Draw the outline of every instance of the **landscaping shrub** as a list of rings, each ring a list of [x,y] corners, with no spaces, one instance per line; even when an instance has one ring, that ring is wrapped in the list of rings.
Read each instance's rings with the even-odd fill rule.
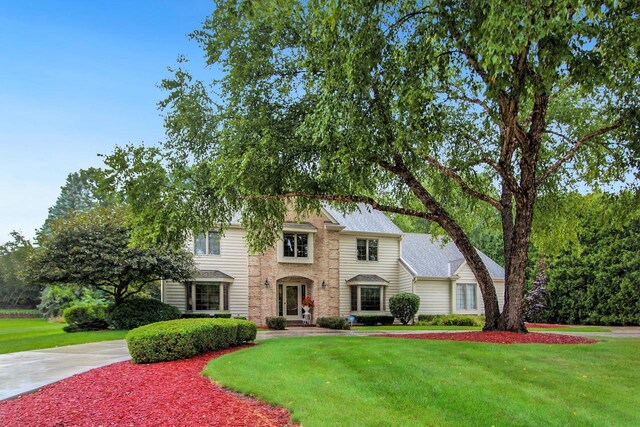
[[[231,318],[231,313],[216,313],[211,316],[214,318]]]
[[[211,315],[207,313],[183,313],[181,316],[182,319],[205,318],[211,318]]]
[[[179,319],[160,322],[140,327],[129,332],[126,337],[128,348],[134,363],[149,363],[182,359],[191,357],[204,352],[221,349],[242,344],[254,340],[258,332],[255,323],[243,320],[229,319]]]
[[[316,325],[320,327],[332,329],[345,330],[350,329],[350,324],[348,318],[338,317],[321,317],[316,320]]]
[[[390,297],[389,304],[389,308],[392,315],[400,321],[403,325],[407,325],[411,320],[412,322],[419,309],[420,303],[420,299],[418,295],[411,293],[400,293]]]
[[[379,324],[384,325],[392,325],[394,322],[394,316],[390,315],[357,315],[353,317],[355,317],[357,323],[362,324],[366,326],[374,326]]]
[[[267,326],[269,329],[280,330],[284,330],[286,327],[287,321],[285,317],[279,316],[277,317],[267,317],[266,320]]]
[[[469,315],[452,314],[448,315],[418,315],[418,324],[421,325],[446,326],[482,326],[485,324],[485,320],[484,316],[476,315]]]
[[[109,307],[106,318],[110,326],[116,329],[128,330],[152,323],[169,320],[178,319],[181,317],[181,312],[177,308],[154,299],[142,298],[134,298],[125,301],[119,305]]]
[[[69,324],[62,329],[67,332],[89,331],[107,329],[108,323],[106,320],[106,307],[103,305],[96,304],[92,305],[81,305],[73,306],[64,310],[64,321]]]

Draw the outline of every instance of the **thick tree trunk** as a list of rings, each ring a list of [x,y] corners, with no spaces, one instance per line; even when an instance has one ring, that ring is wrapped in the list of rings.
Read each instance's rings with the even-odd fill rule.
[[[461,252],[476,278],[482,294],[486,319],[486,323],[482,330],[498,330],[500,322],[500,312],[494,284],[486,266],[473,246],[467,236],[457,223],[445,213],[439,213],[440,220],[436,222],[444,229],[453,240],[457,247]]]
[[[524,322],[524,297],[526,274],[526,269],[531,229],[529,221],[520,219],[520,215],[517,215],[512,235],[512,240],[509,253],[504,255],[509,259],[505,263],[507,267],[505,274],[505,302],[498,329],[502,330],[523,333],[527,332]]]

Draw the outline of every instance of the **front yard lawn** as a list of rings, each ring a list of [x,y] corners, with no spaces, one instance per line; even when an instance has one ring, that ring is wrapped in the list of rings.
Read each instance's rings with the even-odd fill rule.
[[[355,326],[351,329],[358,330],[369,330],[373,331],[378,330],[382,331],[389,330],[481,330],[481,327],[471,326],[444,326],[422,325],[391,325],[387,326]],[[531,331],[538,331],[542,332],[549,331],[572,332],[610,332],[610,329],[596,326],[566,326],[568,327],[546,328],[527,328]]]
[[[0,319],[0,354],[77,344],[120,339],[124,339],[127,331],[105,331],[68,333],[63,331],[64,324],[58,323],[50,323],[43,319],[38,318],[16,319],[7,318],[9,319]]]
[[[381,426],[432,425],[499,425],[520,426],[543,425],[640,425],[640,339],[610,339],[596,344],[578,345],[496,344],[486,343],[396,339],[376,337],[308,337],[267,340],[252,348],[241,350],[211,361],[204,373],[223,385],[292,410],[292,421],[302,423],[305,427],[343,425]]]

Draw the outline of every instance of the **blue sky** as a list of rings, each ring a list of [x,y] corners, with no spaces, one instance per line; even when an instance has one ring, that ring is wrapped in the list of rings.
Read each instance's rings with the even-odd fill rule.
[[[192,61],[191,67],[203,67],[203,53],[196,43],[188,39],[187,34],[196,29],[213,9],[212,0],[107,0],[103,1],[41,0],[0,0],[0,137],[0,244],[9,239],[8,233],[15,228],[31,238],[46,218],[48,209],[55,201],[68,174],[83,168],[103,165],[97,153],[110,153],[115,145],[158,143],[164,135],[161,117],[156,104],[164,95],[157,85],[162,78],[169,76],[167,67],[175,64],[178,54],[185,53]]]

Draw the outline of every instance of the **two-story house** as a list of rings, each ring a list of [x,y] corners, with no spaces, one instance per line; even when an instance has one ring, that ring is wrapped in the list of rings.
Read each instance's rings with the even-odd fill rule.
[[[245,241],[246,231],[238,224],[232,224],[222,237],[216,230],[197,235],[186,244],[194,254],[199,273],[196,279],[188,283],[163,282],[161,292],[163,301],[187,312],[200,313],[230,312],[235,316],[245,316],[263,326],[269,316],[284,316],[290,321],[302,320],[302,300],[307,294],[313,298],[312,323],[317,317],[388,313],[389,298],[400,292],[413,292],[421,297],[419,314],[483,313],[483,304],[476,280],[454,243],[444,244],[428,235],[403,233],[385,214],[362,205],[359,211],[345,215],[328,206],[323,209],[322,214],[305,218],[304,222],[297,222],[293,213],[287,214],[281,238],[274,247],[261,254],[250,254]],[[494,280],[501,305],[504,291],[504,269],[480,252]]]

